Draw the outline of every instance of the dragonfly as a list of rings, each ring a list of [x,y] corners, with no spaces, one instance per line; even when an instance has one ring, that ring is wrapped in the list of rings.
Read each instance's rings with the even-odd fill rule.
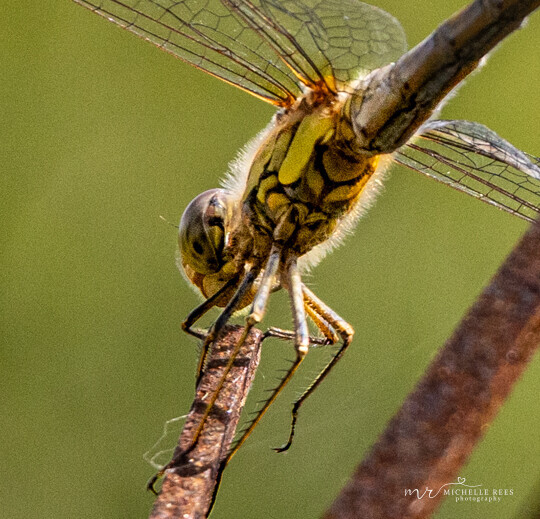
[[[208,190],[192,200],[181,217],[178,236],[183,274],[202,294],[204,301],[184,320],[183,329],[203,341],[196,378],[204,373],[208,354],[227,321],[240,309],[249,308],[241,340],[235,346],[220,381],[192,438],[195,444],[236,357],[251,329],[263,320],[270,295],[281,288],[289,291],[294,331],[274,330],[275,335],[293,342],[296,356],[285,375],[229,452],[223,466],[228,463],[299,368],[313,344],[338,345],[335,355],[293,405],[289,439],[278,451],[288,450],[292,443],[299,409],[343,356],[353,339],[354,328],[303,284],[301,275],[320,261],[351,230],[376,197],[387,170],[397,163],[530,222],[540,215],[540,159],[520,150],[481,124],[460,120],[427,120],[406,143],[389,153],[379,153],[354,146],[358,130],[353,123],[355,108],[365,92],[366,79],[377,70],[398,60],[407,50],[405,34],[398,20],[380,8],[353,0],[73,0],[176,57],[276,107],[276,113],[267,127],[253,140],[233,166],[221,188]],[[207,332],[194,328],[197,321],[214,307],[222,311]],[[320,337],[310,337],[308,320],[320,331]]]

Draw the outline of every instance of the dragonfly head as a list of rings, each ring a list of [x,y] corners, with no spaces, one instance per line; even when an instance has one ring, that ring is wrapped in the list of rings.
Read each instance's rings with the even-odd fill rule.
[[[179,228],[179,246],[183,264],[199,274],[205,275],[219,272],[225,262],[225,250],[228,244],[233,213],[233,206],[230,195],[224,189],[211,189],[195,197],[186,208],[181,218]]]

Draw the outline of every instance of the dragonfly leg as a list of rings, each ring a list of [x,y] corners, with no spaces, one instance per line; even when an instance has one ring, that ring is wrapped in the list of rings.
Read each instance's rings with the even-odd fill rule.
[[[222,464],[221,470],[223,470],[230,460],[235,454],[247,439],[261,420],[263,416],[296,372],[308,352],[310,340],[304,305],[303,287],[295,258],[293,257],[288,259],[287,268],[287,272],[289,291],[295,326],[294,343],[296,354],[296,358],[287,372],[278,385],[273,391],[269,399],[265,401],[263,406],[235,444]]]
[[[306,312],[322,334],[324,335],[326,339],[323,345],[331,345],[337,343],[339,339],[339,337],[333,327],[313,308],[304,300],[304,304]]]
[[[259,270],[248,266],[248,271],[236,292],[230,300],[214,323],[213,323],[208,332],[203,335],[204,338],[196,374],[196,385],[198,385],[203,374],[210,346],[215,340],[222,329],[227,323],[242,299],[251,288]],[[184,322],[182,326],[186,323],[190,326],[205,313],[214,306],[219,297],[231,287],[237,283],[238,279],[235,277],[228,282],[214,295],[190,313]]]
[[[209,400],[206,408],[193,435],[191,448],[196,444],[199,438],[208,417],[216,401],[226,379],[246,339],[254,325],[260,322],[264,316],[269,296],[281,259],[281,247],[273,246],[268,259],[256,294],[249,314],[246,318],[246,324],[240,338],[231,353],[220,379]],[[251,269],[243,280],[241,285],[227,306],[212,327],[209,337],[214,330],[214,338],[226,323],[236,307],[247,292],[252,286],[259,269]],[[205,343],[209,340],[207,336]],[[245,281],[249,277],[249,281]]]
[[[274,338],[286,341],[295,341],[295,332],[275,327],[269,327],[263,335],[263,340],[267,338]],[[328,344],[328,339],[326,338],[310,336],[309,341],[310,345],[317,346],[323,346]]]
[[[183,331],[201,340],[205,340],[207,336],[207,332],[199,329],[192,329],[192,326],[204,315],[212,308],[216,306],[216,302],[229,290],[238,283],[238,276],[235,276],[228,281],[224,286],[189,313],[189,314],[181,324]]]
[[[303,290],[304,300],[307,305],[337,332],[340,336],[343,342],[338,351],[305,391],[294,403],[291,411],[292,417],[289,437],[286,443],[282,447],[274,449],[278,452],[283,452],[289,449],[292,443],[294,437],[297,418],[299,410],[305,401],[315,390],[326,377],[341,358],[352,341],[355,329],[316,296],[303,284]]]
[[[324,336],[324,338],[310,336],[310,345],[322,346],[334,344],[338,342],[339,338],[335,331],[329,323],[304,301],[304,308],[305,312],[315,324],[319,330]],[[270,337],[288,341],[291,341],[295,339],[295,332],[289,330],[285,330],[275,327],[271,327],[263,334],[263,339]]]

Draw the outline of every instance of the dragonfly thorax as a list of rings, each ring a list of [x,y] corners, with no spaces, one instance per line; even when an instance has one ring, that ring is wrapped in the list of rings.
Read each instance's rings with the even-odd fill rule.
[[[330,106],[323,105],[312,108],[301,106],[286,117],[281,117],[280,122],[260,146],[252,162],[242,200],[242,210],[252,229],[256,248],[269,248],[273,242],[279,242],[299,258],[329,238],[341,220],[353,210],[367,182],[376,170],[378,158],[352,154],[340,140],[338,126],[343,123],[340,102]]]

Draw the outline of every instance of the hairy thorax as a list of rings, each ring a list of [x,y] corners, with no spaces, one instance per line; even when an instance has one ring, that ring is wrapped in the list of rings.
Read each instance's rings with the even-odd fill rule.
[[[299,104],[276,118],[276,125],[258,149],[250,169],[242,204],[243,220],[248,222],[254,242],[254,250],[264,256],[273,242],[277,242],[299,258],[331,236],[339,222],[354,208],[365,185],[376,169],[378,158],[353,155],[339,138],[338,126],[342,121],[342,103],[335,101],[330,104],[311,105],[304,98]]]

